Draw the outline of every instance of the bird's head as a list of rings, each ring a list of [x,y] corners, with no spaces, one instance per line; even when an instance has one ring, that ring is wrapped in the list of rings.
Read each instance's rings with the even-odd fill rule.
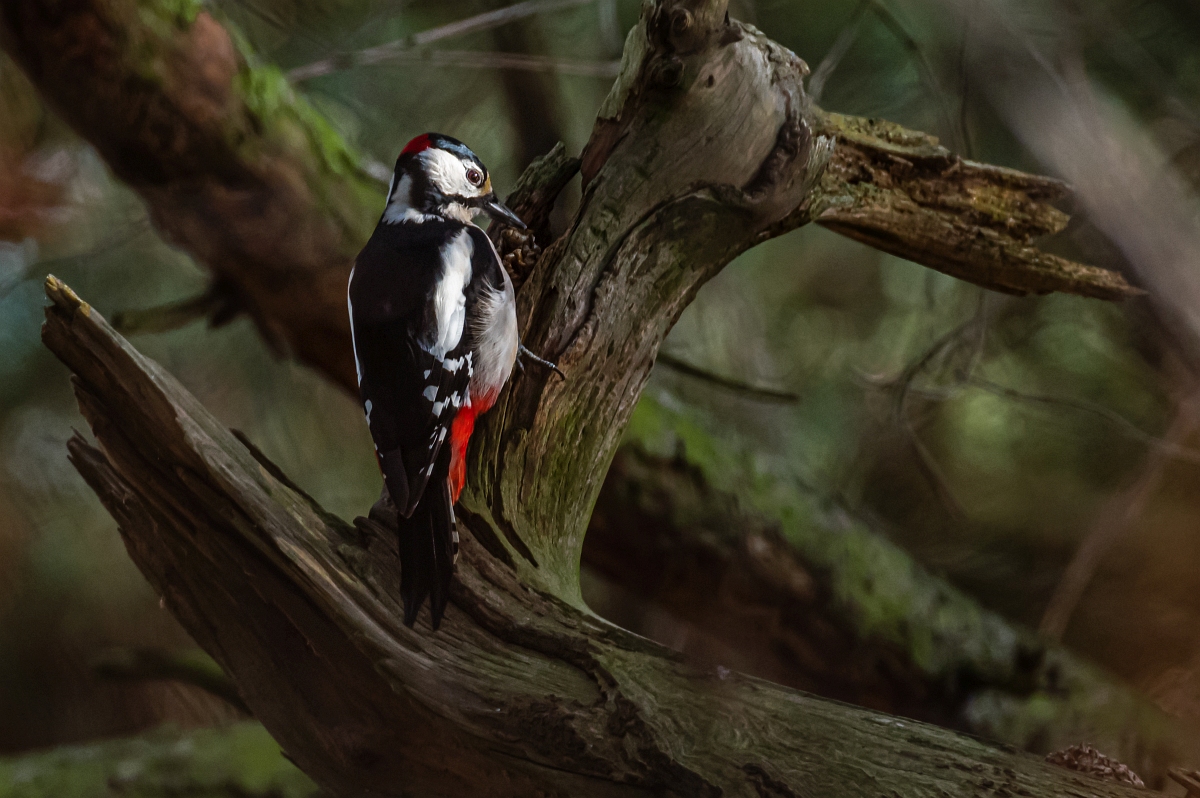
[[[468,224],[477,214],[484,213],[504,223],[521,228],[526,227],[517,216],[496,198],[487,169],[473,151],[456,139],[436,133],[428,133],[416,137],[409,142],[398,157],[389,189],[388,202],[382,219],[389,223],[420,222],[435,218],[452,219]]]

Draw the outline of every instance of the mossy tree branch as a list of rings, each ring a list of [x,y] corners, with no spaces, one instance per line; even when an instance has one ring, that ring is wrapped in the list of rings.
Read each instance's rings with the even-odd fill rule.
[[[1038,180],[942,158],[935,169],[896,142],[896,129],[852,137],[804,98],[804,62],[751,27],[729,21],[721,0],[664,0],[650,5],[628,39],[622,71],[583,155],[584,203],[567,233],[547,246],[524,280],[518,301],[525,342],[569,371],[565,382],[529,372],[515,378],[476,434],[461,511],[466,541],[446,630],[436,636],[402,627],[394,590],[395,562],[385,517],[350,526],[330,517],[203,411],[172,379],[135,352],[64,287],[53,281],[45,341],[76,374],[79,402],[105,451],[73,441],[72,459],[121,524],[131,555],[199,643],[233,676],[251,709],[309,774],[336,792],[460,794],[487,784],[492,794],[627,794],[668,789],[686,795],[823,793],[868,784],[882,792],[980,794],[997,783],[1038,796],[1067,788],[1072,778],[944,732],[809,699],[732,674],[696,673],[653,646],[598,621],[583,608],[577,580],[582,539],[598,489],[664,336],[703,282],[749,246],[816,218],[987,284],[1018,290],[1125,291],[1115,278],[1079,267],[1063,280],[1027,246],[1036,230],[1054,226]],[[348,153],[274,71],[251,68],[224,29],[196,5],[85,0],[62,4],[17,0],[0,9],[0,39],[66,116],[147,199],[158,224],[213,269],[266,335],[347,385],[350,359],[343,308],[344,277],[378,200]],[[936,226],[965,237],[957,247],[930,243]],[[990,241],[978,275],[973,235]],[[926,231],[901,236],[905,213]],[[866,158],[854,174],[839,179],[845,163]],[[128,95],[129,107],[116,114],[108,106]],[[837,752],[872,750],[871,761]],[[932,196],[947,179],[949,202]]]
[[[726,20],[722,3],[662,3],[651,8],[629,35],[621,76],[603,107],[582,160],[584,202],[570,230],[547,248],[520,291],[521,317],[527,344],[564,365],[573,379],[563,384],[519,380],[489,416],[472,449],[470,485],[462,503],[509,547],[522,578],[576,604],[575,577],[583,533],[605,471],[664,335],[703,282],[749,246],[815,219],[855,235],[1009,291],[1073,290],[1114,297],[1131,291],[1118,275],[1055,259],[1032,248],[1032,239],[1060,227],[1066,218],[1042,201],[1062,191],[1057,182],[960,161],[920,134],[829,115],[807,103],[802,83],[808,69],[802,61],[752,28]]]
[[[161,233],[210,269],[223,299],[216,311],[226,316],[232,307],[251,316],[269,345],[323,371],[341,385],[353,385],[354,375],[343,295],[353,258],[371,230],[382,201],[380,186],[358,167],[358,159],[320,114],[296,95],[277,67],[256,65],[243,44],[196,0],[89,0],[60,3],[20,0],[0,6],[0,44],[26,73],[55,110],[95,147],[116,175],[145,199],[149,214]]]
[[[51,277],[44,341],[73,370],[77,398],[103,450],[76,438],[70,444],[72,460],[117,520],[130,555],[190,633],[235,680],[246,703],[302,769],[333,794],[456,795],[486,789],[490,795],[744,795],[857,794],[865,786],[881,794],[991,796],[998,785],[1011,794],[1116,796],[1137,794],[942,730],[817,699],[726,671],[702,672],[682,665],[675,656],[519,582],[514,570],[491,552],[498,542],[465,532],[459,573],[442,633],[402,625],[391,533],[385,524],[362,518],[353,527],[325,513],[272,465],[211,417],[170,375],[140,355],[67,288]]]
[[[1084,739],[1124,763],[1151,784],[1163,785],[1169,768],[1193,762],[1200,740],[1193,729],[1168,717],[1129,688],[1065,650],[983,608],[915,563],[907,554],[857,520],[800,489],[751,466],[751,453],[707,433],[694,410],[671,411],[652,399],[643,399],[632,429],[608,473],[584,545],[583,562],[603,585],[589,593],[595,608],[623,626],[672,643],[696,666],[729,668],[831,698],[956,729],[1039,753],[1061,750]]]
[[[1065,229],[1070,217],[1049,203],[1068,198],[1071,190],[1061,181],[961,159],[938,144],[936,138],[883,121],[825,113],[820,116],[820,130],[839,143],[819,188],[821,209],[814,219],[824,227],[871,246],[993,290],[1019,295],[1040,294],[1058,291],[1112,300],[1137,294],[1118,273],[1077,263],[1037,249],[1036,241]]]

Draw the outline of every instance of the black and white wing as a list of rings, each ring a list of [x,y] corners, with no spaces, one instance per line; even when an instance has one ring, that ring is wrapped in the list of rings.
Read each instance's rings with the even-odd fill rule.
[[[445,478],[445,458],[438,458],[458,409],[467,401],[472,362],[463,331],[465,324],[465,290],[471,275],[472,244],[461,225],[426,223],[402,236],[394,229],[381,226],[358,258],[349,286],[349,305],[361,397],[385,482],[396,507],[405,518],[411,517],[432,478]]]

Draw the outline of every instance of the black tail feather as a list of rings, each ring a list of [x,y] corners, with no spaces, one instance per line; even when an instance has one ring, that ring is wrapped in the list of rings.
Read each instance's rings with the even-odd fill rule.
[[[439,626],[449,599],[449,589],[454,570],[456,531],[448,481],[444,478],[428,485],[410,518],[398,517],[399,552],[401,563],[401,594],[404,605],[404,624],[413,626],[426,599],[430,601],[431,625],[435,631]]]
[[[386,488],[397,511],[402,516],[411,515],[409,508],[410,491],[408,477],[401,450],[397,448],[383,453],[377,453],[380,469],[384,477]]]

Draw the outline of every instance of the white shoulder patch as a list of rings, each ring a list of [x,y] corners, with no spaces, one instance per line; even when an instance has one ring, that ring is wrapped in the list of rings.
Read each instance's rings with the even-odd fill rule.
[[[459,344],[464,330],[466,297],[465,290],[472,277],[472,257],[474,253],[474,243],[468,231],[464,229],[441,248],[443,270],[437,281],[433,298],[437,327],[427,351],[441,361]]]

